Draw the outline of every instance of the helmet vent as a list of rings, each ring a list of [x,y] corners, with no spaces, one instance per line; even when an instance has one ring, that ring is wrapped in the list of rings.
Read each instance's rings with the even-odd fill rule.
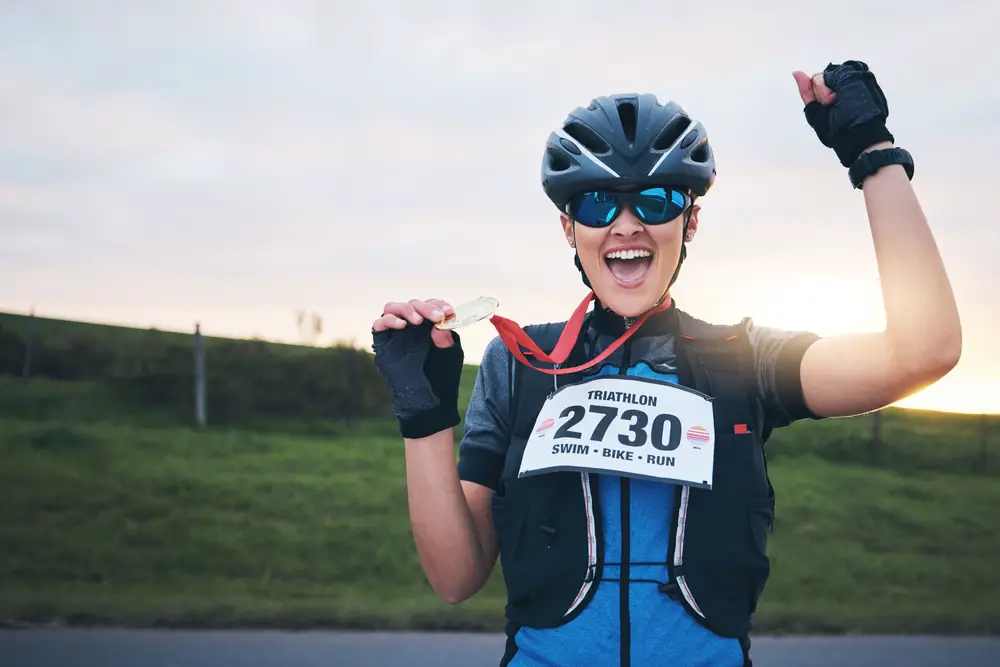
[[[637,120],[637,108],[635,102],[631,100],[617,102],[617,109],[627,143],[631,145],[635,144]]]
[[[593,130],[589,127],[577,121],[573,121],[565,125],[564,131],[575,139],[594,155],[605,155],[611,153],[611,146]]]
[[[691,120],[687,117],[682,115],[677,115],[664,127],[653,143],[652,150],[659,151],[664,151],[670,148],[678,139],[688,129],[691,124]]]
[[[571,161],[564,151],[563,151],[550,146],[546,150],[549,169],[554,172],[560,172],[568,170],[571,166]]]
[[[693,162],[700,163],[707,163],[711,158],[711,150],[707,141],[703,142],[691,153],[690,158]]]

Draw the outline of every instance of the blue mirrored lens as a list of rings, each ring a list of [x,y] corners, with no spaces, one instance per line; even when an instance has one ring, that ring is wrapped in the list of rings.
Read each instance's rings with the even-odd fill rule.
[[[609,192],[588,192],[574,199],[570,214],[583,224],[590,226],[602,226],[610,224],[617,215],[619,205],[617,194]]]
[[[649,188],[638,193],[634,198],[634,206],[637,217],[644,222],[652,224],[662,223],[673,219],[680,215],[684,209],[687,200],[681,191],[662,188]]]

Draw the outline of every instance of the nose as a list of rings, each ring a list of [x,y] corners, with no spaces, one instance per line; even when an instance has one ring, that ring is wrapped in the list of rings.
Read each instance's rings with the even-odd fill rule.
[[[643,231],[644,227],[640,220],[634,215],[630,208],[627,208],[619,214],[612,227],[612,234],[620,236],[633,236]]]

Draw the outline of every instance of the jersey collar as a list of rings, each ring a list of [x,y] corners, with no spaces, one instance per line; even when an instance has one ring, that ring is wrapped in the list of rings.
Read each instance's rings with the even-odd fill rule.
[[[626,318],[604,307],[599,301],[595,300],[594,308],[592,312],[591,325],[593,329],[602,334],[618,337],[626,332],[632,321],[639,318]],[[671,305],[665,310],[650,316],[633,336],[640,337],[656,336],[676,333],[679,328],[679,320],[676,301],[672,301]]]

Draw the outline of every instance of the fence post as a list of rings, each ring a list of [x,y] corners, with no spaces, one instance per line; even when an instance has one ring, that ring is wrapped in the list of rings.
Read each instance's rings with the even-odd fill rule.
[[[196,424],[200,427],[204,427],[206,423],[205,378],[205,369],[204,348],[202,336],[200,330],[200,324],[196,323],[196,327],[194,336],[195,370],[195,416]]]
[[[877,410],[872,413],[872,433],[871,454],[874,462],[882,462],[882,451],[883,447],[881,422],[882,414],[882,410]]]
[[[982,471],[986,472],[989,466],[988,461],[989,461],[987,439],[987,413],[980,413],[980,444],[982,460]]]
[[[26,380],[31,377],[32,356],[33,352],[36,326],[35,313],[34,305],[32,307],[29,316],[29,320],[30,324],[27,328],[27,333],[25,343],[24,355],[22,369],[22,378]]]

